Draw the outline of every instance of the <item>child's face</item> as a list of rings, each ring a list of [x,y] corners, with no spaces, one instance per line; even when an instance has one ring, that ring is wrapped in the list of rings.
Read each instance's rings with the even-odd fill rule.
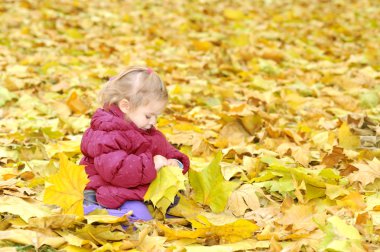
[[[146,105],[142,105],[138,107],[133,110],[126,113],[126,117],[131,121],[139,128],[144,130],[148,130],[149,129],[156,124],[158,115],[162,113],[165,108],[166,104],[166,101],[151,101]]]

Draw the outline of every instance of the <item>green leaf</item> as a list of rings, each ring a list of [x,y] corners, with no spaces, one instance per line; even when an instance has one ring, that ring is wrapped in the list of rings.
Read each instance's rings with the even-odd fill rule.
[[[326,235],[321,245],[321,251],[337,251],[341,252],[348,251],[365,251],[361,244],[362,238],[358,230],[353,226],[348,224],[337,216],[332,216],[327,220],[328,224],[324,229]]]
[[[17,96],[15,95],[10,92],[9,92],[7,88],[3,87],[0,86],[0,107],[4,105],[7,101],[9,101],[14,98]]]
[[[376,91],[369,91],[360,95],[360,103],[361,107],[366,108],[372,108],[376,107],[379,104],[380,100],[378,95]]]
[[[220,162],[222,158],[222,153],[218,152],[216,156],[212,162],[207,167],[202,169],[198,171],[191,169],[189,173],[189,180],[190,184],[194,190],[195,194],[195,200],[200,203],[205,204],[209,206],[213,212],[222,212],[226,206],[228,198],[233,190],[235,190],[240,184],[240,182],[226,181],[223,176],[221,172]]]

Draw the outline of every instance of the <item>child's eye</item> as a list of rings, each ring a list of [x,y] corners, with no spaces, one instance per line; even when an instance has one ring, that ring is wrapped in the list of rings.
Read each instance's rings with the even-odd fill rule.
[[[146,119],[150,119],[151,117],[152,116],[146,115],[145,114]]]

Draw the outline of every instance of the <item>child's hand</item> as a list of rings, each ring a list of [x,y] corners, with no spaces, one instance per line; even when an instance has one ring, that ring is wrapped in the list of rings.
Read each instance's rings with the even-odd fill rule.
[[[170,166],[180,167],[178,161],[175,159],[168,159],[167,161],[167,165]]]
[[[159,155],[155,155],[154,158],[155,169],[158,171],[159,170],[164,166],[168,165],[168,159],[167,159],[163,156]]]

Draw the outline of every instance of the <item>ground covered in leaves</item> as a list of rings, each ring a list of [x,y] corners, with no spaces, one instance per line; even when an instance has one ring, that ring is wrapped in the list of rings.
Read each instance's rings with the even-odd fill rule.
[[[380,4],[377,0],[349,1],[271,1],[185,1],[145,1],[8,0],[0,2],[0,247],[5,251],[94,251],[136,250],[141,251],[327,251],[379,251],[380,219],[380,153],[379,149],[380,91]],[[87,216],[81,214],[81,192],[86,182],[82,168],[76,165],[80,157],[79,145],[82,133],[88,127],[91,115],[98,106],[97,93],[103,83],[127,65],[148,65],[160,74],[168,85],[171,102],[157,124],[171,142],[191,157],[192,167],[187,180],[175,180],[183,187],[180,203],[170,212],[180,217],[165,220],[156,209],[156,221],[128,223],[128,217],[114,218],[101,211]],[[153,203],[161,200],[149,198]]]

